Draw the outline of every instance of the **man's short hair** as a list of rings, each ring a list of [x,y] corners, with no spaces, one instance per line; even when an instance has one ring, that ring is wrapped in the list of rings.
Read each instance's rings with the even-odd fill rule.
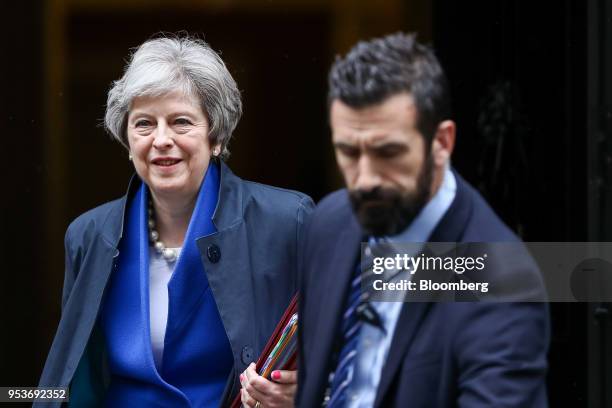
[[[329,107],[336,98],[354,109],[379,104],[389,97],[402,92],[407,92],[413,96],[417,110],[417,127],[430,144],[440,122],[451,117],[451,105],[446,76],[431,48],[418,42],[414,34],[398,33],[357,43],[345,57],[337,57],[330,71],[328,79],[329,85],[328,99]]]

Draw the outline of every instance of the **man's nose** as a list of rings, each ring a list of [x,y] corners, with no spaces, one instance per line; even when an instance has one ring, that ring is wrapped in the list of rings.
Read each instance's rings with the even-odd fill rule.
[[[156,130],[154,139],[153,146],[158,149],[166,149],[172,146],[174,142],[172,131],[168,125],[160,121]]]
[[[380,186],[381,178],[377,168],[374,162],[366,155],[362,155],[359,159],[358,166],[358,172],[356,182],[354,188],[365,191],[369,191],[376,187]]]

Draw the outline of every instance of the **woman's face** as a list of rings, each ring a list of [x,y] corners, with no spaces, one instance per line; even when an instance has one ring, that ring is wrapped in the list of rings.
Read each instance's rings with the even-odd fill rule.
[[[136,171],[149,187],[156,198],[162,196],[174,199],[191,200],[197,193],[210,161],[211,149],[208,137],[209,129],[209,122],[198,102],[193,98],[178,92],[174,92],[161,96],[145,96],[134,98],[128,117],[127,132],[129,146]]]

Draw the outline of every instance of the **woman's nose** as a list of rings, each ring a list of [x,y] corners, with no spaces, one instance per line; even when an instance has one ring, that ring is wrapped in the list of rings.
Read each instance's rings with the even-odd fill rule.
[[[154,136],[153,146],[158,149],[166,149],[173,146],[174,142],[172,131],[165,123],[159,123]]]

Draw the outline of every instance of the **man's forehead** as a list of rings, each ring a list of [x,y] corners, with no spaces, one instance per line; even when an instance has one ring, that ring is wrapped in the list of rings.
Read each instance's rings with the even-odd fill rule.
[[[334,99],[330,107],[331,114],[346,116],[358,115],[364,117],[378,118],[387,115],[392,116],[398,114],[412,114],[416,113],[416,108],[413,96],[407,92],[401,92],[392,95],[377,103],[359,107],[355,107],[348,104],[339,99]]]
[[[369,128],[373,126],[380,126],[403,123],[408,124],[413,124],[416,119],[416,107],[413,99],[411,95],[407,93],[400,93],[392,96],[377,104],[363,107],[352,107],[338,99],[334,100],[331,105],[330,116],[332,126],[347,126],[356,129],[360,129]]]
[[[381,103],[360,108],[354,108],[339,100],[334,100],[331,106],[330,120],[334,139],[342,139],[346,141],[365,139],[372,143],[385,142],[395,139],[400,143],[405,137],[406,131],[415,127],[416,113],[413,98],[407,93],[401,93],[388,98]],[[401,128],[405,132],[398,132]]]
[[[390,144],[403,144],[410,143],[409,138],[404,134],[400,134],[387,132],[383,129],[377,129],[370,131],[366,130],[360,131],[346,131],[334,132],[333,138],[334,144],[360,145],[363,143],[372,147]]]

